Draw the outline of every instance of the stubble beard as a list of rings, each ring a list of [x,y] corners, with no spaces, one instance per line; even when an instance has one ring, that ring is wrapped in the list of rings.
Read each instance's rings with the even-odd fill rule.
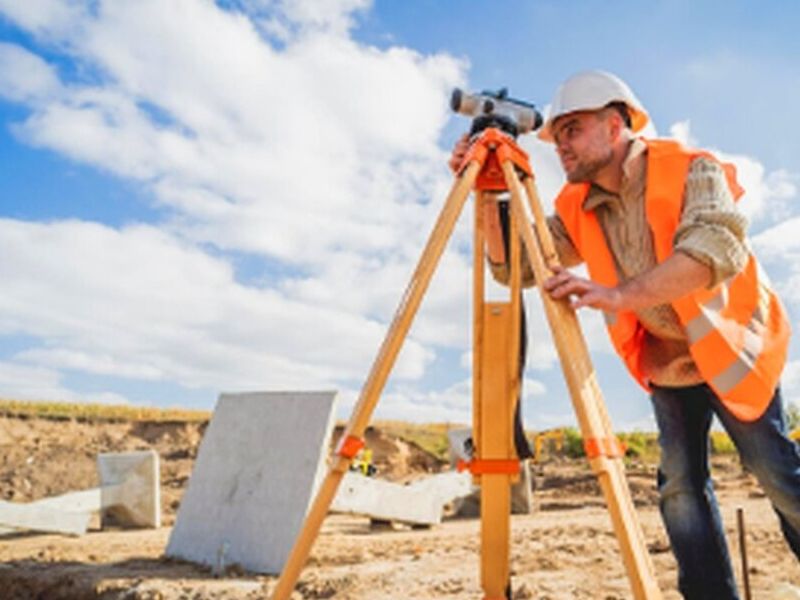
[[[582,183],[594,181],[599,172],[613,161],[613,150],[609,147],[603,155],[578,161],[572,170],[565,174],[569,183]]]

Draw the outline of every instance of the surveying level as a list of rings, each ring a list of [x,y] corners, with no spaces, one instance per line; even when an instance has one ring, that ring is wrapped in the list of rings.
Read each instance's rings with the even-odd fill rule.
[[[509,97],[507,88],[503,88],[496,92],[486,91],[474,94],[467,93],[457,87],[451,94],[451,107],[453,111],[473,118],[470,134],[475,135],[489,127],[497,127],[515,138],[519,135],[531,132],[542,126],[543,119],[534,104]]]
[[[514,424],[522,375],[519,363],[521,336],[521,252],[525,251],[538,284],[549,278],[559,263],[538,196],[527,153],[514,142],[518,133],[535,130],[538,114],[530,104],[508,99],[504,90],[495,94],[466,95],[454,92],[453,110],[473,117],[474,140],[456,174],[455,181],[431,233],[334,454],[328,473],[319,489],[274,590],[271,600],[288,600],[344,474],[364,444],[365,430],[439,261],[470,193],[475,191],[473,251],[473,454],[464,466],[481,488],[480,581],[485,600],[510,600],[512,593],[510,574],[510,538],[511,486],[519,477],[521,463],[514,439]],[[615,438],[577,316],[568,300],[555,300],[539,286],[539,290],[584,441],[586,453],[604,494],[635,600],[661,600],[661,595],[625,478],[621,443]],[[508,194],[509,301],[487,303],[485,296],[486,237],[484,215],[487,204],[497,202],[498,194]],[[528,201],[527,209],[523,200],[523,189]]]

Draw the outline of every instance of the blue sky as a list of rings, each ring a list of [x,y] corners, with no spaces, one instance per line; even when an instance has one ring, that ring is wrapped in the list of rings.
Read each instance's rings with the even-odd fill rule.
[[[800,45],[795,29],[800,9],[793,2],[484,2],[329,0],[141,0],[137,2],[37,0],[0,0],[0,275],[0,396],[211,408],[221,391],[272,389],[339,389],[342,417],[348,415],[452,180],[445,166],[449,148],[468,122],[447,112],[451,88],[508,89],[544,108],[559,82],[576,71],[603,67],[629,82],[652,116],[651,135],[672,136],[713,150],[736,164],[748,193],[740,205],[751,221],[752,243],[789,309],[796,330],[800,309],[800,210],[797,205],[800,163],[796,108],[800,105]],[[470,230],[462,218],[378,407],[377,418],[468,422],[470,417]],[[541,428],[575,422],[535,293],[529,293],[531,352],[526,377],[524,414],[529,427]],[[628,379],[611,350],[597,314],[580,315],[613,419],[619,429],[652,428],[649,401]],[[552,147],[524,138],[547,205],[563,181]],[[783,385],[789,400],[800,403],[800,351],[793,343]]]

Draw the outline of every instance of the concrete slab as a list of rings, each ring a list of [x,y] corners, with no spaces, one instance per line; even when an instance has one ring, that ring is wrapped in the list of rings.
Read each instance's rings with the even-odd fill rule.
[[[281,571],[317,489],[326,472],[325,465],[333,425],[335,392],[258,392],[221,395],[199,449],[193,472],[179,509],[165,554],[218,569],[235,564],[258,573],[277,574]]]
[[[404,485],[368,477],[356,472],[347,472],[331,505],[331,511],[369,516],[374,519],[424,525],[433,525],[441,522],[444,505],[456,498],[468,495],[472,492],[471,475],[452,472],[430,476],[408,485]]]
[[[0,500],[0,525],[4,526],[4,531],[11,531],[24,530],[72,535],[82,535],[86,532],[92,512],[79,512],[67,511],[45,506],[41,506],[34,503],[14,503]]]
[[[345,474],[330,508],[333,512],[339,512],[363,515],[377,519],[398,521],[415,524],[432,524],[439,523],[441,519],[441,506],[433,495],[388,481],[371,478],[355,472],[349,472]]]
[[[406,486],[413,490],[422,492],[433,496],[441,510],[447,504],[469,495],[473,492],[472,475],[467,472],[449,471],[426,477],[411,483]]]

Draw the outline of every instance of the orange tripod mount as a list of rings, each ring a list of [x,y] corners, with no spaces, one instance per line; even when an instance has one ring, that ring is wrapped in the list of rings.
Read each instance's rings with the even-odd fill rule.
[[[473,354],[473,434],[476,452],[467,466],[481,486],[481,584],[485,600],[504,600],[510,597],[509,541],[510,525],[510,485],[518,476],[520,467],[513,441],[513,418],[520,385],[517,361],[519,346],[521,238],[537,282],[545,281],[558,261],[533,180],[527,154],[507,135],[491,127],[480,134],[467,154],[403,296],[324,479],[311,506],[272,595],[272,600],[288,600],[342,479],[363,443],[363,435],[430,281],[470,192],[475,188]],[[659,600],[661,595],[624,476],[621,448],[614,437],[596,377],[575,312],[567,301],[555,301],[539,288],[590,461],[606,500],[635,600]],[[510,301],[498,303],[484,301],[485,239],[483,208],[499,192],[510,192]],[[534,222],[531,227],[521,188],[526,192]]]

